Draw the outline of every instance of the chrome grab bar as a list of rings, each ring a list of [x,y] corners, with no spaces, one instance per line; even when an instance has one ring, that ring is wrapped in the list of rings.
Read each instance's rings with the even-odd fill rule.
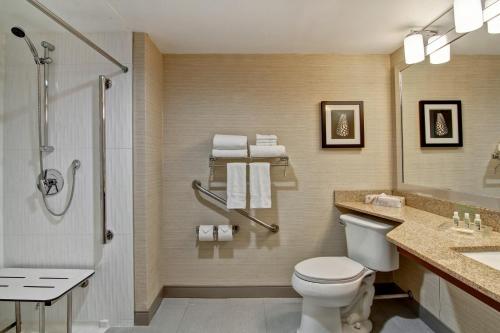
[[[102,225],[103,238],[102,243],[106,244],[113,239],[113,232],[107,228],[106,210],[106,97],[105,99],[106,90],[111,87],[111,80],[103,75],[99,75],[99,131],[100,153],[100,164],[101,168],[100,187],[100,202]]]
[[[234,211],[256,223],[269,230],[275,233],[279,231],[279,226],[275,224],[270,225],[250,215],[247,211],[240,209],[235,209]],[[195,180],[191,183],[194,190],[197,190],[224,205],[227,205],[227,201],[222,198],[216,194],[201,186],[201,181]]]

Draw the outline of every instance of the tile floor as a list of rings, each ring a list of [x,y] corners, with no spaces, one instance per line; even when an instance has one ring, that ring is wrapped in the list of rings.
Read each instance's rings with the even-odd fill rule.
[[[258,333],[295,333],[300,322],[301,304],[301,299],[289,299],[165,299],[162,304],[149,327],[119,328],[111,328],[105,333]],[[434,333],[421,319],[414,314],[404,301],[398,300],[379,300],[374,302],[372,310],[372,319],[374,326],[373,332],[386,333]]]

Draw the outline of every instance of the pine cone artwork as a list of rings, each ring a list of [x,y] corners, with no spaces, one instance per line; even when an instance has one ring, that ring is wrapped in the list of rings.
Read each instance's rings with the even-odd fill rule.
[[[347,116],[345,113],[342,113],[339,118],[339,120],[336,131],[336,134],[341,137],[347,137],[349,134],[349,129],[348,125]]]
[[[448,128],[446,122],[442,113],[438,113],[435,127],[435,134],[438,136],[444,136],[448,134]]]

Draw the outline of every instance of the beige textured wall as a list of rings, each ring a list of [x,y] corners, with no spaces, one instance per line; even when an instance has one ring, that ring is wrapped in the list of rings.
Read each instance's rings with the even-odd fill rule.
[[[437,66],[425,63],[412,66],[403,72],[403,122],[404,144],[404,174],[406,183],[454,190],[461,192],[478,194],[490,197],[500,197],[500,172],[495,173],[494,168],[500,163],[496,160],[492,160],[491,156],[500,140],[500,56],[453,56],[450,63]],[[463,134],[464,148],[420,148],[418,101],[423,100],[454,100],[462,100]]]
[[[134,145],[134,254],[135,276],[135,311],[147,311],[163,287],[160,282],[159,259],[161,218],[162,206],[162,151],[161,147],[163,140],[162,90],[163,84],[163,62],[162,55],[147,35],[143,33],[134,33]]]
[[[203,286],[289,285],[294,265],[302,259],[323,255],[342,255],[346,252],[344,230],[336,223],[339,213],[333,206],[333,190],[338,189],[386,188],[392,186],[393,162],[392,148],[394,135],[392,126],[390,68],[389,56],[377,55],[355,56],[320,55],[165,55],[163,100],[165,119],[163,186],[164,192],[161,251],[161,284],[172,286],[190,285]],[[273,169],[273,209],[256,211],[257,216],[267,222],[280,224],[279,234],[272,234],[233,213],[229,214],[195,195],[190,185],[193,179],[200,179],[206,187],[209,178],[208,159],[212,136],[216,133],[247,134],[252,142],[256,133],[275,133],[286,147],[291,158],[291,165],[285,178],[279,168]],[[324,100],[363,100],[365,104],[365,130],[366,147],[362,149],[320,149],[320,116],[319,103]],[[201,224],[224,224],[230,222],[239,224],[242,230],[233,242],[222,244],[196,243],[195,226]],[[224,195],[224,169],[219,169],[212,187]]]

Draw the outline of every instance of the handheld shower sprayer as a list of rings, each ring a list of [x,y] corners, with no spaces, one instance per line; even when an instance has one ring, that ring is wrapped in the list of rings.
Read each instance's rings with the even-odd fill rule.
[[[41,63],[40,58],[38,54],[37,50],[33,43],[30,39],[26,34],[23,28],[19,27],[20,26],[16,26],[11,28],[11,31],[16,37],[21,38],[25,40],[34,58],[35,64],[40,65]]]
[[[72,173],[72,180],[69,197],[63,209],[58,212],[52,209],[48,203],[46,197],[59,193],[64,185],[64,178],[58,170],[44,168],[43,157],[44,153],[49,153],[55,150],[52,146],[47,145],[48,137],[47,133],[48,121],[48,109],[49,105],[48,92],[48,66],[53,62],[49,55],[50,52],[55,50],[55,46],[45,41],[40,44],[44,49],[44,57],[40,58],[35,46],[22,27],[14,26],[10,30],[16,37],[24,39],[33,56],[37,69],[38,115],[39,166],[40,172],[38,179],[37,184],[42,196],[42,200],[48,212],[54,216],[63,216],[69,208],[72,202],[75,188],[76,172],[80,167],[80,160],[74,160],[71,165]],[[43,80],[43,84],[44,98],[42,98],[42,89],[41,85],[42,79],[41,73],[43,68],[44,75]],[[43,116],[42,115],[42,100],[44,101]],[[45,126],[42,132],[42,121]]]

